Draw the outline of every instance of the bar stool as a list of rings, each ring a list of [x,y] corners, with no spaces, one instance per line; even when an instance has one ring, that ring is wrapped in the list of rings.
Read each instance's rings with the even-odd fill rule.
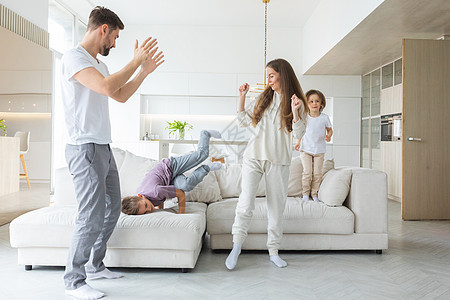
[[[19,176],[21,178],[26,178],[28,186],[29,189],[30,187],[30,183],[23,155],[27,153],[29,149],[30,133],[31,132],[23,132],[17,131],[14,136],[20,138],[20,157],[22,164],[24,172],[25,173],[20,173]]]

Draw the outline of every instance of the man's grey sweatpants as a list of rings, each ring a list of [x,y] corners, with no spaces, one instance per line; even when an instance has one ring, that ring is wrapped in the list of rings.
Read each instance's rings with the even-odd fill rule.
[[[188,178],[183,173],[189,170],[198,165],[208,158],[209,154],[209,144],[210,136],[209,132],[202,130],[200,134],[200,137],[197,151],[190,154],[178,157],[170,157],[170,166],[173,173],[171,181],[175,188],[180,189],[186,192],[190,191],[195,188],[196,185],[202,181],[204,177],[208,174],[210,170],[209,166],[205,165],[200,166],[195,170],[192,173]]]
[[[73,180],[78,204],[78,214],[70,248],[64,278],[66,289],[70,290],[78,288],[86,284],[86,272],[99,272],[105,269],[103,262],[106,250],[106,244],[114,229],[120,215],[121,203],[119,177],[115,161],[109,145],[104,145],[89,143],[80,145],[66,145],[66,159],[70,172],[73,176]]]

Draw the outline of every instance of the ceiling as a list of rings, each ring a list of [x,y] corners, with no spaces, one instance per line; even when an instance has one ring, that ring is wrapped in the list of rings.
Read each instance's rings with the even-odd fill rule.
[[[363,75],[402,56],[402,39],[436,39],[446,35],[450,35],[450,0],[435,0],[431,1],[419,0],[386,0],[309,69],[305,74],[312,75]]]
[[[125,24],[181,25],[204,26],[261,26],[264,22],[264,4],[262,0],[231,0],[227,1],[221,0],[131,0],[85,0],[93,6],[100,5],[109,8],[118,14]],[[269,26],[296,27],[302,27],[317,6],[320,1],[302,0],[272,0],[268,5],[268,20]],[[66,0],[66,2],[80,1],[78,0]]]
[[[386,0],[310,68],[306,71],[306,75],[363,75],[402,56],[402,38],[427,39],[435,39],[450,33],[450,0]],[[262,0],[231,0],[227,1],[211,0],[85,0],[60,0],[73,7],[83,3],[89,7],[99,5],[107,7],[116,12],[125,24],[143,25],[192,26],[264,26],[264,4]],[[272,0],[268,5],[268,21],[269,27],[293,27],[302,28],[320,2],[319,0]]]

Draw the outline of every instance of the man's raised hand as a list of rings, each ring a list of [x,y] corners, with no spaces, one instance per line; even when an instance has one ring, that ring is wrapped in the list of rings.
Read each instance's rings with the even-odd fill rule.
[[[149,54],[148,58],[141,64],[142,71],[144,71],[147,75],[151,73],[165,61],[163,59],[164,57],[162,50],[157,53],[156,52],[158,49],[158,47],[154,48]]]
[[[136,40],[134,50],[134,58],[137,62],[140,65],[146,61],[150,55],[151,52],[153,48],[157,45],[157,41],[156,38],[152,39],[152,37],[148,37],[139,47],[138,43],[138,40]]]

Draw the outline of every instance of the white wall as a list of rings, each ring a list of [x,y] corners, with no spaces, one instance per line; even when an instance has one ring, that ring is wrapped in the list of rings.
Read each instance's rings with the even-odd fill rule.
[[[158,38],[160,48],[164,51],[166,62],[146,79],[135,97],[125,104],[120,104],[112,101],[110,106],[113,140],[117,144],[128,148],[124,143],[134,143],[148,131],[157,134],[162,138],[168,138],[168,133],[165,129],[166,121],[181,120],[194,124],[194,129],[187,134],[186,138],[198,138],[199,131],[204,128],[223,130],[232,126],[235,117],[238,86],[246,81],[251,84],[264,83],[264,33],[260,27],[250,26],[233,27],[213,26],[148,26],[127,25],[117,41],[117,48],[112,50],[109,56],[103,59],[109,67],[111,72],[117,71],[131,59],[134,42],[136,38],[141,42],[150,35]],[[297,71],[301,69],[300,53],[301,49],[300,36],[301,31],[299,27],[274,27],[269,30],[268,60],[280,57],[287,59]],[[141,103],[150,107],[150,115],[144,116],[147,126],[141,129],[140,122]],[[116,120],[120,120],[119,125],[115,125]],[[288,40],[286,36],[293,36]]]
[[[134,42],[136,38],[141,42],[150,35],[158,39],[160,49],[164,51],[167,61],[158,69],[157,73],[191,73],[240,74],[255,73],[260,74],[263,81],[264,61],[264,31],[259,27],[250,26],[246,27],[229,26],[225,27],[219,26],[206,26],[136,25],[126,25],[125,30],[121,31],[117,44],[117,48],[112,50],[109,56],[103,59],[112,71],[117,71],[132,58]],[[277,27],[268,29],[268,60],[281,57],[289,61],[297,72],[301,72],[301,29],[293,27]]]
[[[48,31],[48,0],[0,0],[0,3],[16,13],[42,28]]]
[[[333,134],[332,143],[327,144],[327,152],[325,158],[328,159],[334,158],[335,162],[335,166],[359,166],[360,162],[360,140],[361,88],[361,76],[328,76],[306,75],[299,78],[305,92],[310,89],[317,89],[323,92],[327,99],[332,98],[327,105],[324,112],[332,116]]]
[[[0,50],[0,119],[5,119],[9,136],[13,136],[18,131],[31,131],[30,139],[29,152],[24,156],[30,180],[50,180],[51,150],[52,135],[51,118],[52,105],[51,101],[52,87],[52,55],[51,51],[32,42],[0,26],[0,42],[2,46]]]
[[[302,31],[303,35],[303,43],[302,47],[303,53],[302,61],[303,65],[302,72],[304,73],[339,42],[343,38],[385,0],[338,0],[321,0],[311,16],[305,24]]]

